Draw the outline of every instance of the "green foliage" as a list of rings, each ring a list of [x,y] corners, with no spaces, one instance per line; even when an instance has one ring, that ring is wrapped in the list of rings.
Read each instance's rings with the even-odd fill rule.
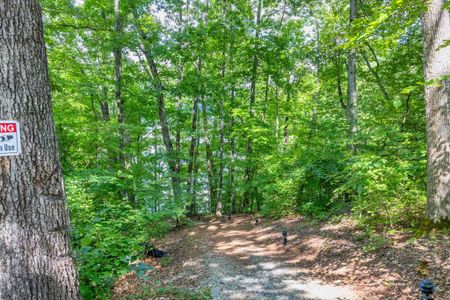
[[[146,275],[147,273],[147,272],[155,270],[155,268],[143,262],[139,262],[136,264],[131,266],[133,267],[129,268],[134,271],[139,279],[147,280],[150,278]]]
[[[425,8],[422,0],[359,1],[358,18],[350,25],[348,21],[348,1],[264,1],[260,23],[256,24],[257,2],[244,0],[220,1],[183,1],[161,0],[120,1],[120,13],[124,31],[116,32],[113,1],[93,1],[44,0],[43,7],[56,127],[72,216],[72,239],[85,298],[107,297],[109,288],[117,276],[131,270],[127,262],[141,254],[140,242],[163,236],[175,225],[189,225],[188,217],[215,212],[219,192],[222,192],[223,212],[255,212],[274,217],[296,214],[307,215],[319,220],[350,215],[368,230],[383,228],[419,228],[423,227],[426,178],[424,85],[438,83],[423,80],[422,38],[419,18]],[[347,52],[350,47],[357,51],[358,136],[350,141],[346,112],[347,94]],[[122,56],[121,83],[116,82],[113,51],[120,48]],[[119,85],[125,121],[119,123],[117,98]],[[376,238],[369,241],[368,252],[378,248],[384,243]],[[161,128],[162,113],[169,126],[170,141]],[[169,161],[181,166],[177,174],[171,173]],[[194,100],[199,100],[197,120],[193,119]],[[349,153],[349,143],[356,143],[357,153]],[[181,183],[175,198],[174,178]],[[224,124],[223,144],[221,148],[221,129],[222,115]],[[223,169],[222,181],[218,178],[221,165]],[[162,86],[162,96],[157,89],[159,82]],[[165,107],[158,107],[163,96]],[[154,65],[147,60],[150,55],[154,60]],[[254,104],[249,101],[254,90]],[[144,270],[133,270],[143,276]],[[156,68],[158,76],[151,74]]]
[[[212,299],[211,292],[209,288],[202,288],[195,290],[191,290],[186,288],[180,287],[168,286],[164,287],[160,287],[155,290],[148,287],[144,286],[141,293],[136,295],[130,295],[125,297],[124,299],[131,300],[143,299],[144,300],[149,299],[153,299],[159,297],[168,297],[171,299],[196,300],[208,300]]]
[[[376,252],[388,246],[390,241],[382,236],[376,235],[370,235],[368,239],[366,241],[362,249],[363,249],[364,252]]]
[[[87,178],[85,173],[83,177],[66,177],[67,195],[70,203],[72,214],[72,242],[76,261],[79,269],[81,288],[84,299],[107,298],[109,290],[117,277],[133,270],[141,277],[151,268],[142,263],[130,267],[129,263],[143,256],[143,248],[140,243],[156,237],[162,237],[172,226],[165,221],[169,216],[168,212],[154,213],[149,213],[146,209],[133,207],[120,199],[114,198],[112,193],[108,193],[113,183],[108,178],[92,175]]]

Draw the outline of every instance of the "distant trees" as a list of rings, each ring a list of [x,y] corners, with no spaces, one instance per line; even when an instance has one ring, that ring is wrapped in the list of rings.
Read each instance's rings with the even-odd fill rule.
[[[69,214],[65,206],[65,194],[52,111],[50,88],[40,6],[37,0],[2,2],[0,10],[0,97],[0,118],[16,120],[20,123],[22,132],[22,145],[23,153],[18,157],[0,157],[0,300],[20,300],[24,299],[55,300],[63,299],[72,300],[81,299],[76,272],[70,251],[69,228]]]
[[[424,55],[420,20],[424,7],[424,0],[385,1],[367,0],[264,1],[260,0],[138,0],[88,0],[82,1],[42,0],[57,130],[74,220],[73,243],[82,268],[81,279],[85,296],[109,291],[109,277],[121,272],[121,268],[110,269],[108,263],[98,265],[97,258],[127,266],[107,256],[110,245],[102,240],[113,241],[121,256],[131,255],[132,247],[127,244],[133,230],[134,239],[144,239],[133,225],[150,221],[150,226],[140,226],[142,231],[159,229],[161,219],[172,218],[182,220],[184,215],[256,212],[268,215],[279,215],[300,213],[325,217],[330,214],[352,211],[356,217],[370,224],[417,226],[423,212],[427,175],[424,89],[416,83],[423,82],[423,58],[431,60],[426,66],[427,81],[437,79],[448,73],[448,48],[436,49],[448,39],[448,14],[442,13],[444,1],[430,1],[432,9],[423,17],[428,53]],[[448,215],[447,181],[448,150],[446,140],[448,101],[445,95],[447,80],[444,85],[427,85],[427,105],[432,122],[429,130],[430,188],[428,209],[434,219]],[[433,32],[439,33],[438,39],[433,42]]]
[[[427,211],[429,217],[436,221],[450,218],[450,46],[444,46],[450,39],[450,15],[448,10],[443,6],[448,2],[443,0],[432,0],[422,18],[424,49],[424,59],[425,67],[424,71],[426,83],[425,91],[427,135],[428,178]]]

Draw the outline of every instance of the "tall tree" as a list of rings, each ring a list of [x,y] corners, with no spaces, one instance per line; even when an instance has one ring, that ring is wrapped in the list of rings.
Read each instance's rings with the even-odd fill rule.
[[[224,104],[225,106],[226,84],[225,80],[226,70],[226,45],[223,45],[222,52],[222,63],[221,70],[222,88],[220,100],[220,127],[219,150],[219,159],[218,182],[217,196],[216,211],[216,216],[222,216],[222,209],[223,187],[223,173],[224,165],[223,161],[224,155],[224,146],[225,124],[225,111]],[[224,0],[222,9],[223,15],[223,20],[224,26],[226,29],[227,15],[227,2],[228,1]],[[224,31],[224,36],[226,36]]]
[[[22,128],[22,146],[23,152],[20,156],[0,158],[0,300],[18,299],[80,299],[77,275],[70,252],[69,228],[70,224],[68,211],[65,206],[65,193],[52,112],[50,88],[40,6],[38,0],[2,2],[0,12],[0,27],[2,31],[0,41],[0,117],[17,120]]]
[[[446,41],[450,41],[450,17],[449,13],[444,6],[447,1],[441,0],[432,0],[422,18],[424,50],[425,74],[425,78],[428,83],[425,89],[427,136],[428,176],[427,209],[428,216],[432,219],[436,221],[443,219],[450,218],[450,101],[450,46],[442,47]]]
[[[116,39],[115,43],[116,43],[115,47],[113,51],[114,61],[115,62],[114,67],[115,94],[115,99],[118,111],[117,119],[119,126],[119,133],[120,137],[119,148],[119,160],[123,168],[125,168],[125,148],[126,140],[124,127],[125,117],[124,106],[124,102],[122,96],[122,55],[121,42],[122,24],[120,10],[120,0],[114,0],[115,29]]]
[[[250,119],[253,119],[255,115],[254,110],[254,106],[256,98],[256,92],[258,76],[259,56],[259,46],[260,30],[262,7],[262,0],[258,0],[256,16],[255,27],[255,41],[251,74],[250,90],[250,94],[249,113]],[[245,188],[243,203],[244,207],[248,207],[251,199],[252,193],[250,185],[251,185],[252,178],[254,171],[252,164],[252,155],[253,151],[252,138],[248,136],[247,147],[246,145],[247,165],[245,171],[245,178],[246,190]]]
[[[357,150],[355,140],[358,130],[357,119],[357,85],[356,81],[357,53],[355,46],[352,46],[348,54],[348,98],[347,107],[349,119],[349,128],[350,148],[352,153],[355,154]],[[354,33],[353,23],[357,16],[357,0],[350,0],[350,13],[349,24],[351,33]]]
[[[175,199],[179,199],[181,193],[180,186],[180,166],[177,159],[171,136],[166,110],[164,88],[155,59],[146,34],[140,26],[138,30],[143,44],[142,51],[146,60],[151,78],[151,82],[157,94],[157,101],[158,113],[161,129],[161,133],[168,157],[168,162],[171,173],[171,177],[173,194]],[[135,14],[135,19],[139,22],[139,17]]]

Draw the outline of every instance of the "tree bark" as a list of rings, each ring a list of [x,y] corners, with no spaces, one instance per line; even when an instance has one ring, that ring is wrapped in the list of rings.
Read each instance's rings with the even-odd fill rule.
[[[356,71],[356,57],[357,53],[355,47],[353,47],[349,50],[348,57],[348,100],[347,107],[349,119],[349,129],[350,149],[352,154],[356,154],[357,150],[356,143],[356,138],[358,130],[357,123],[357,94]],[[350,28],[353,24],[353,22],[357,17],[357,0],[350,0]],[[353,30],[351,27],[350,29],[351,33]]]
[[[122,23],[120,11],[120,0],[114,0],[115,27],[116,41],[116,45],[113,53],[115,64],[114,70],[115,90],[115,99],[118,111],[117,119],[119,128],[119,160],[121,167],[125,170],[130,169],[130,157],[125,154],[125,146],[130,144],[130,136],[125,127],[125,115],[124,100],[122,96],[122,46],[121,37],[123,29],[122,28]],[[123,198],[127,198],[132,204],[136,204],[134,189],[132,185],[127,188],[121,188],[120,193]]]
[[[222,209],[223,187],[223,172],[224,166],[223,162],[224,156],[224,145],[225,123],[224,119],[225,117],[225,111],[224,106],[226,91],[226,84],[225,80],[226,70],[226,45],[223,45],[222,52],[222,64],[221,71],[222,87],[222,91],[220,101],[220,127],[219,150],[219,159],[218,182],[217,196],[216,211],[216,216],[221,217],[222,215]],[[226,28],[227,5],[227,1],[225,0],[223,2],[223,15],[224,25]]]
[[[180,165],[180,160],[179,156],[181,152],[181,132],[182,122],[181,118],[182,98],[182,94],[180,90],[178,90],[177,93],[177,103],[176,107],[177,115],[177,120],[175,138],[175,146],[177,158],[177,164]],[[178,89],[180,89],[183,79],[184,64],[180,61],[177,67],[178,77]],[[181,6],[179,9],[179,29],[178,33],[181,34],[183,27],[184,23],[183,18],[183,10]],[[189,1],[188,0],[187,7],[187,9],[189,5]]]
[[[202,112],[202,118],[205,143],[206,160],[208,180],[209,191],[209,195],[211,208],[215,200],[214,177],[214,164],[212,156],[212,152],[208,129],[208,120],[206,106],[206,102],[203,95],[201,100]]]
[[[197,130],[196,135],[196,142],[195,140],[196,146],[194,155],[193,172],[193,184],[191,192],[191,205],[190,212],[194,215],[199,215],[199,213],[197,201],[197,195],[198,177],[199,165],[198,161],[199,153],[199,148],[200,134],[199,130]],[[199,122],[199,117],[197,113],[197,127]]]
[[[276,152],[278,151],[279,147],[279,130],[280,124],[279,105],[279,92],[278,87],[275,82],[275,92],[276,110],[276,115],[275,130],[275,134]]]
[[[292,87],[291,85],[288,81],[287,96],[286,100],[287,112],[285,113],[285,117],[283,131],[283,139],[282,152],[285,152],[287,147],[288,139],[288,129],[289,123],[290,103],[291,91]]]
[[[164,89],[153,54],[147,43],[147,39],[143,31],[139,28],[139,32],[144,44],[142,50],[149,68],[152,79],[151,82],[157,93],[157,99],[158,113],[160,122],[162,139],[165,146],[168,157],[168,162],[171,173],[172,189],[175,200],[178,200],[181,195],[180,186],[180,168],[173,145],[170,133],[165,105]],[[136,14],[135,17],[137,19]]]
[[[187,190],[187,194],[189,198],[192,193],[191,188],[192,186],[195,155],[197,146],[197,128],[198,112],[198,108],[199,96],[195,96],[193,104],[192,116],[191,133],[191,141],[189,153],[188,169]],[[190,207],[195,210],[195,205],[193,205],[193,199],[191,199]],[[192,211],[190,212],[193,214],[196,212]]]
[[[121,43],[116,39],[120,38],[122,30],[122,25],[120,13],[120,0],[114,0],[115,27],[116,46],[113,52],[114,59],[115,63],[114,68],[115,94],[115,99],[118,111],[117,119],[119,127],[119,160],[122,167],[125,168],[125,155],[126,133],[124,127],[125,117],[124,106],[124,102],[122,98],[122,49],[120,45]]]
[[[22,154],[18,156],[0,158],[0,300],[14,300],[35,299],[40,300],[81,299],[76,271],[70,253],[69,226],[70,228],[69,214],[65,206],[65,193],[52,112],[50,88],[40,6],[37,0],[17,0],[0,3],[0,117],[7,119],[17,120],[21,127]]]
[[[251,78],[250,95],[250,99],[249,112],[250,118],[254,118],[254,112],[253,108],[256,98],[256,86],[258,77],[259,55],[259,46],[260,28],[261,18],[262,4],[262,0],[258,0],[257,14],[256,16],[255,43],[252,69]],[[250,136],[248,138],[246,149],[246,155],[247,167],[246,165],[244,180],[245,178],[245,189],[243,203],[244,207],[248,207],[251,200],[250,198],[252,193],[250,191],[250,186],[252,179],[252,175],[254,172],[253,168],[252,155],[253,151],[252,140]]]
[[[432,0],[429,5],[427,11],[423,14],[422,19],[424,50],[424,73],[426,81],[436,81],[431,84],[427,84],[425,88],[427,143],[428,171],[427,214],[430,219],[437,221],[450,218],[450,105],[450,47],[438,49],[445,41],[450,39],[450,19],[449,12],[443,7],[447,1],[441,0]]]

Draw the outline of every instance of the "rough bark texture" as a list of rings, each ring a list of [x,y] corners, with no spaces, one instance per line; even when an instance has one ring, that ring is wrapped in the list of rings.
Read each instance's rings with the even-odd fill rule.
[[[70,251],[69,228],[69,214],[65,206],[65,194],[52,113],[50,89],[40,7],[37,0],[0,1],[0,118],[17,120],[21,124],[22,152],[20,156],[0,158],[0,300],[56,299],[80,299],[77,277]]]
[[[357,133],[358,129],[357,124],[357,97],[356,74],[356,55],[357,53],[355,48],[350,48],[348,55],[348,100],[347,107],[349,119],[349,128],[350,148],[353,155],[357,150],[355,140]],[[350,25],[351,27],[353,22],[357,17],[357,0],[350,0]]]
[[[422,18],[424,49],[424,59],[425,65],[424,72],[426,81],[437,80],[437,84],[427,85],[425,89],[427,136],[428,178],[427,213],[431,219],[436,221],[450,218],[450,80],[441,77],[450,75],[450,47],[438,49],[444,41],[450,39],[450,21],[449,12],[443,8],[446,1],[442,0],[433,0]]]

